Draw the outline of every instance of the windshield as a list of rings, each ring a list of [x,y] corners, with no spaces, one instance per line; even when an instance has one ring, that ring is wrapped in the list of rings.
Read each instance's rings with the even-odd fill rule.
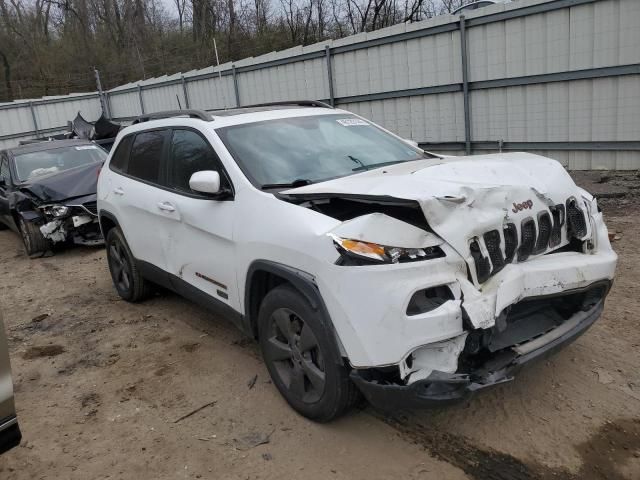
[[[344,176],[394,163],[429,158],[428,154],[387,133],[370,123],[352,115],[341,114],[298,117],[266,121],[220,128],[217,132],[244,172],[253,183],[260,188],[273,188],[302,185]]]
[[[96,145],[78,145],[22,154],[15,155],[15,166],[17,176],[20,182],[30,181],[36,178],[57,173],[81,166],[105,161],[107,157],[107,153],[101,148]]]

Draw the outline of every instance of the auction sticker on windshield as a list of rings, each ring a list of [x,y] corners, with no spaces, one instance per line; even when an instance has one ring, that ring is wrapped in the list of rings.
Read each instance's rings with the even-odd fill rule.
[[[339,119],[335,121],[342,125],[347,127],[354,126],[367,126],[371,125],[367,122],[361,119],[353,118],[347,118],[343,119]]]

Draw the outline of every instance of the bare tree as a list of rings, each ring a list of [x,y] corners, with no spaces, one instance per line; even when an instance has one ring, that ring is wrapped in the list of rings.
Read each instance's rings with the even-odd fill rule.
[[[254,0],[255,18],[255,22],[256,32],[259,36],[263,34],[266,30],[267,26],[269,11],[269,0]]]
[[[180,33],[184,33],[185,13],[188,4],[187,0],[173,0],[176,7],[177,12],[178,16],[178,22]]]

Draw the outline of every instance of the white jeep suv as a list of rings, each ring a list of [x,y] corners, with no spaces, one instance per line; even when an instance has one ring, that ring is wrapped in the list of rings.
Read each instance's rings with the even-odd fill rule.
[[[352,113],[311,101],[261,105],[212,113],[190,110],[147,115],[120,132],[98,181],[98,208],[111,276],[121,298],[133,302],[143,299],[156,284],[168,288],[230,318],[247,334],[258,339],[273,382],[292,407],[309,418],[325,422],[341,414],[362,394],[373,404],[384,409],[423,407],[463,399],[480,389],[511,379],[524,364],[553,352],[582,334],[600,315],[613,278],[617,260],[595,199],[575,184],[559,162],[533,154],[515,153],[460,157],[436,156]]]

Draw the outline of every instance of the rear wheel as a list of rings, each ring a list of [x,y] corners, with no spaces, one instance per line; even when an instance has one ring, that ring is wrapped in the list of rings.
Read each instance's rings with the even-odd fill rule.
[[[320,312],[313,309],[307,300],[290,286],[285,285],[277,287],[268,293],[262,303],[259,315],[259,338],[264,360],[274,383],[280,392],[291,406],[302,415],[313,420],[324,422],[332,420],[343,414],[354,404],[358,397],[358,391],[349,378],[348,372],[343,363],[329,327]]]
[[[31,258],[35,258],[43,256],[51,250],[51,244],[42,234],[38,226],[21,218],[18,223],[20,233],[27,253]]]
[[[152,290],[151,286],[148,281],[143,278],[137,267],[133,256],[119,228],[115,227],[108,231],[106,239],[107,260],[113,283],[120,297],[129,302],[137,302],[146,298],[151,294]]]

